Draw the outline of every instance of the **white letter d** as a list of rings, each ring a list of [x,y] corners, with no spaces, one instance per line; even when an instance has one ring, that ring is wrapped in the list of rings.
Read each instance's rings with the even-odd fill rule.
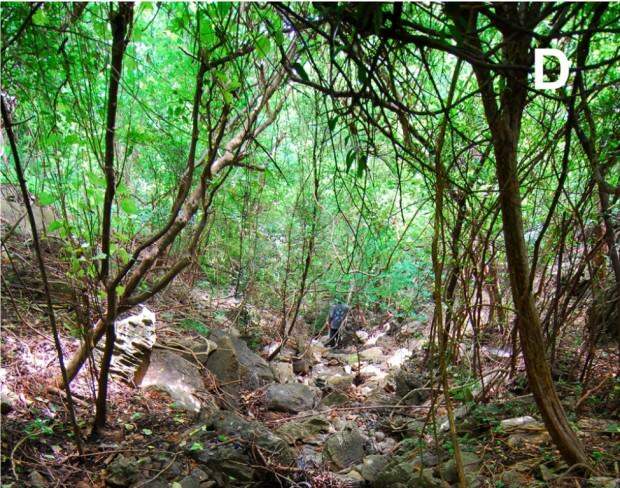
[[[557,49],[549,48],[541,49],[535,49],[535,60],[534,85],[536,89],[557,89],[563,86],[566,82],[568,78],[570,64],[563,52]],[[558,60],[560,67],[560,72],[558,78],[554,81],[544,81],[544,60],[546,56],[553,56]]]

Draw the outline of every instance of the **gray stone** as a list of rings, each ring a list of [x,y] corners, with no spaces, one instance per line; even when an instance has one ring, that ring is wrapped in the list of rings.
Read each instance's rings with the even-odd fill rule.
[[[306,470],[315,469],[322,465],[322,456],[320,452],[318,452],[317,448],[311,445],[303,445],[300,450],[299,454],[298,463],[299,468]]]
[[[328,394],[322,400],[320,404],[329,407],[338,406],[344,404],[349,401],[349,397],[341,392],[336,391]]]
[[[214,474],[213,478],[218,480],[217,472],[224,481],[228,477],[232,477],[239,482],[249,482],[265,472],[255,470],[253,466],[261,465],[267,459],[281,466],[289,466],[294,463],[295,458],[286,441],[276,435],[259,422],[250,422],[233,412],[222,411],[214,414],[202,424],[194,427],[184,436],[186,441],[186,452],[197,462]]]
[[[343,486],[349,488],[362,488],[367,485],[362,475],[356,470],[352,470],[344,474],[335,474],[333,475],[336,481],[341,484],[337,486]]]
[[[227,394],[227,400],[234,404],[238,404],[240,391],[246,389],[255,389],[270,383],[276,381],[275,375],[267,362],[255,353],[250,350],[245,342],[239,338],[220,330],[214,329],[209,337],[219,346],[209,357],[205,365],[208,370],[216,376],[220,383],[222,390]]]
[[[370,486],[380,488],[390,486],[402,487],[437,488],[447,488],[451,485],[435,476],[432,468],[420,469],[420,465],[408,461],[404,461],[400,458],[394,458],[378,475],[376,479]]]
[[[49,484],[46,478],[38,472],[36,471],[32,471],[29,476],[30,487],[31,486],[35,488],[45,488],[49,486]]]
[[[204,385],[201,373],[195,365],[173,352],[167,350],[155,349],[151,353],[148,367],[139,385],[142,388],[155,388],[168,393],[176,404],[182,409],[199,412],[204,403],[198,398],[198,393],[204,394]]]
[[[291,421],[278,428],[276,432],[279,436],[286,440],[291,444],[299,442],[307,443],[312,441],[320,434],[328,431],[331,425],[329,421],[324,416],[315,416],[309,418]]]
[[[299,375],[306,374],[309,372],[311,364],[309,359],[305,358],[297,358],[293,360],[292,367],[295,375]]]
[[[341,469],[360,463],[365,455],[365,439],[355,427],[346,427],[343,431],[332,435],[326,442],[323,454],[324,460],[336,468]]]
[[[122,454],[120,454],[108,465],[107,470],[106,485],[114,487],[127,487],[137,481],[139,472],[138,465],[138,461],[132,457],[126,457]]]
[[[385,360],[385,353],[382,347],[372,347],[368,349],[364,350],[359,353],[361,361],[362,360],[374,362],[379,362]]]
[[[115,322],[115,329],[116,335],[113,354],[110,365],[110,374],[131,384],[133,382],[138,383],[148,363],[148,358],[156,341],[156,323],[155,314],[143,306],[140,312]],[[103,354],[103,340],[94,352],[96,358],[100,358]]]
[[[207,362],[208,358],[218,347],[216,343],[200,335],[194,335],[190,336],[181,336],[165,342],[166,347],[177,349],[179,354],[185,359],[195,364],[203,365]]]
[[[363,458],[363,463],[356,468],[364,479],[372,483],[377,479],[379,475],[385,468],[389,460],[387,456],[377,455],[371,455]]]
[[[431,390],[426,387],[427,377],[414,369],[410,363],[405,363],[394,375],[394,380],[396,393],[406,403],[410,405],[417,405],[425,402],[430,396]]]
[[[320,390],[317,388],[298,383],[291,383],[287,384],[274,384],[269,386],[266,391],[265,403],[267,408],[271,410],[295,413],[311,410],[318,405],[320,397]]]
[[[464,470],[466,475],[469,475],[477,473],[480,463],[480,459],[475,453],[467,451],[462,451],[461,454]],[[456,463],[454,459],[450,459],[440,467],[442,478],[451,483],[456,483],[458,480],[458,475],[456,467]]]
[[[507,419],[502,420],[500,423],[500,427],[505,431],[511,430],[519,428],[525,428],[530,425],[534,424],[538,424],[534,418],[530,416],[522,416],[524,417],[519,417]]]
[[[523,474],[516,470],[503,471],[501,480],[506,488],[519,488],[528,484],[527,477],[523,475]]]
[[[277,380],[280,383],[288,383],[296,381],[295,375],[292,364],[288,362],[276,362],[271,365]]]
[[[353,375],[337,375],[326,378],[326,386],[336,391],[346,392],[352,386],[354,377]]]
[[[0,413],[4,415],[10,413],[15,407],[17,401],[17,397],[14,392],[2,385],[0,391]]]
[[[597,488],[617,488],[620,484],[620,479],[617,478],[599,476],[588,478],[588,487]]]

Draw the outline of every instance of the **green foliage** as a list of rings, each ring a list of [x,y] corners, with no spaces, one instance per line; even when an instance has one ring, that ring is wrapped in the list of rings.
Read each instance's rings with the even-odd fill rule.
[[[197,320],[189,318],[181,320],[180,325],[182,329],[194,331],[206,337],[210,335],[211,330],[201,322]]]

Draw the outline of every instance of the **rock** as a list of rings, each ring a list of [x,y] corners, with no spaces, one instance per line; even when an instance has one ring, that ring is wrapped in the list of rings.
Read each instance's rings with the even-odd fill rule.
[[[365,439],[355,427],[346,427],[343,431],[333,435],[326,441],[325,447],[323,453],[324,460],[329,463],[337,469],[342,469],[360,463],[365,455]]]
[[[139,385],[142,388],[155,388],[167,392],[178,406],[186,410],[199,412],[203,404],[196,394],[204,391],[204,385],[201,374],[197,367],[176,353],[167,350],[155,349],[151,353],[148,367]]]
[[[298,464],[299,468],[306,470],[315,469],[322,465],[322,456],[320,452],[318,452],[317,448],[311,445],[302,445],[299,455]]]
[[[342,486],[348,488],[362,488],[366,485],[365,481],[363,477],[357,470],[352,470],[344,474],[334,474],[333,476],[337,483],[341,483],[336,486]]]
[[[148,363],[148,358],[156,341],[155,314],[143,306],[141,312],[115,322],[116,338],[114,344],[114,351],[110,366],[110,374],[130,383],[138,383],[143,372]],[[100,357],[103,352],[101,343],[95,350],[95,356]]]
[[[311,364],[309,360],[305,358],[297,358],[293,360],[292,366],[294,374],[299,375],[306,374],[309,372]]]
[[[408,358],[412,356],[412,350],[405,348],[400,348],[393,353],[388,359],[388,364],[390,368],[396,368],[402,366]]]
[[[439,460],[439,456],[431,452],[423,452],[419,458],[419,459],[421,463],[424,467],[433,467],[439,464],[440,458]]]
[[[16,404],[18,399],[17,395],[12,391],[6,387],[7,386],[2,385],[0,391],[0,413],[4,415],[9,413],[14,410]]]
[[[313,441],[319,433],[328,432],[331,425],[329,421],[324,416],[316,416],[299,420],[293,420],[276,429],[276,433],[281,437],[289,442],[289,444],[294,444],[300,441],[306,443]]]
[[[122,454],[119,454],[107,467],[106,485],[114,487],[127,487],[138,480],[138,475],[139,471],[138,466],[138,461],[132,457],[126,457]]]
[[[514,430],[518,428],[526,428],[534,425],[538,428],[541,424],[534,419],[533,417],[529,416],[520,417],[505,419],[500,422],[500,427],[505,431]]]
[[[388,437],[383,441],[378,443],[376,447],[379,452],[385,454],[389,454],[393,450],[397,443],[393,438],[389,437]]]
[[[28,218],[23,218],[26,214],[26,207],[19,186],[6,183],[0,184],[0,206],[2,209],[2,217],[0,226],[1,232],[1,240],[4,241],[7,233],[14,227],[16,233],[28,238],[32,238],[32,232]],[[52,206],[41,206],[30,194],[30,201],[35,221],[35,225],[40,235],[42,235],[44,230],[56,219]],[[57,232],[48,233],[48,235],[53,235]]]
[[[295,458],[286,441],[276,435],[259,422],[248,421],[234,412],[221,411],[213,415],[202,424],[195,427],[185,435],[186,449],[187,454],[213,473],[220,473],[221,476],[232,477],[240,483],[251,481],[265,472],[256,471],[253,466],[264,464],[264,459],[268,459],[275,464],[282,466],[289,466],[294,463]]]
[[[527,477],[523,474],[516,470],[503,471],[502,475],[501,480],[506,488],[520,488],[529,484]]]
[[[314,409],[318,405],[320,398],[320,390],[317,388],[298,383],[291,383],[287,384],[274,384],[269,386],[266,391],[265,401],[267,409],[271,410],[296,413]]]
[[[385,433],[384,433],[381,431],[376,431],[374,435],[376,441],[379,442],[383,441],[385,438]]]
[[[480,458],[475,453],[467,451],[462,451],[461,454],[464,470],[466,475],[475,474],[480,466]],[[456,467],[456,463],[454,459],[450,459],[440,467],[442,478],[450,483],[454,483],[458,482],[458,475]]]
[[[190,336],[186,336],[176,337],[172,340],[166,341],[165,346],[177,349],[179,354],[188,361],[198,365],[204,365],[208,359],[209,355],[213,353],[218,347],[216,343],[200,335],[194,335]]]
[[[388,457],[380,455],[371,455],[363,458],[363,463],[359,465],[357,469],[363,478],[365,480],[371,483],[375,482],[381,472],[385,467],[389,461]]]
[[[337,406],[345,404],[349,401],[349,397],[345,394],[341,392],[336,391],[330,393],[323,398],[321,402],[321,405],[329,407]]]
[[[394,379],[396,394],[403,399],[406,404],[413,405],[418,405],[424,403],[430,396],[431,390],[426,387],[427,377],[418,371],[417,372],[411,364],[405,363],[394,375]]]
[[[276,378],[279,383],[288,383],[296,381],[294,370],[292,364],[287,362],[274,362],[271,366]]]
[[[385,360],[385,353],[381,347],[371,347],[371,348],[364,350],[359,353],[360,359],[365,361],[378,362]]]
[[[451,485],[435,476],[432,468],[420,469],[419,464],[417,465],[408,461],[403,461],[402,458],[395,458],[378,474],[376,480],[370,485],[374,487],[379,488],[390,486],[407,488],[412,486],[422,488],[447,488]]]
[[[30,487],[31,486],[35,488],[45,488],[50,485],[49,484],[46,478],[38,472],[36,471],[32,471],[29,476]]]
[[[214,329],[211,334],[210,339],[214,341],[218,347],[209,357],[205,365],[208,370],[215,375],[222,385],[222,390],[228,394],[227,400],[233,403],[238,404],[240,390],[255,389],[275,381],[275,375],[267,362],[248,348],[247,344],[237,337],[220,330]]]
[[[543,464],[540,464],[539,469],[542,479],[546,482],[548,482],[552,480],[556,477],[556,475],[552,469]]]
[[[209,481],[209,477],[203,470],[199,469],[194,469],[189,476],[183,478],[179,484],[180,484],[182,488],[204,488],[205,483]]]
[[[617,488],[620,484],[620,479],[616,478],[609,477],[595,476],[597,477],[592,477],[588,479],[587,486],[593,488]]]
[[[350,389],[354,379],[354,375],[337,375],[326,378],[326,386],[332,390],[344,392]]]

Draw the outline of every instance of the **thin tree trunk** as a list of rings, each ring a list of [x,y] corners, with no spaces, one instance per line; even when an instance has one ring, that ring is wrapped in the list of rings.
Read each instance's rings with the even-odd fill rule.
[[[473,68],[480,88],[484,109],[494,148],[496,172],[499,186],[504,238],[512,296],[516,312],[516,325],[520,338],[529,384],[548,431],[566,462],[571,465],[589,466],[589,461],[582,445],[569,423],[554,386],[546,356],[545,346],[538,312],[535,306],[530,283],[530,269],[524,236],[517,162],[517,151],[522,117],[527,98],[528,72],[522,69],[512,70],[504,75],[505,88],[500,89],[499,106],[494,87],[494,80],[489,68],[473,63]],[[501,29],[504,43],[503,52],[507,63],[517,66],[532,66],[532,57],[530,51],[531,35],[502,24]],[[476,50],[483,60],[485,56],[476,26],[477,22],[477,11],[466,10],[459,7],[448,12],[463,35],[460,42]],[[515,19],[535,17],[539,6],[520,4],[505,4],[497,7],[505,17]]]
[[[133,18],[133,3],[122,2],[117,12],[112,12],[110,22],[113,38],[111,68],[109,85],[105,144],[105,167],[106,189],[104,199],[102,230],[102,252],[104,256],[101,267],[100,279],[106,290],[107,300],[105,317],[103,319],[106,338],[98,381],[98,390],[93,435],[105,426],[107,409],[107,395],[109,371],[115,342],[115,320],[117,313],[117,295],[116,288],[113,283],[108,283],[111,258],[110,253],[110,243],[112,227],[111,216],[116,184],[114,163],[116,120],[118,96],[124,53],[129,40],[128,31],[131,26]]]
[[[67,371],[65,367],[62,345],[60,339],[51,297],[45,264],[41,250],[36,223],[30,200],[30,196],[27,189],[20,158],[18,152],[9,112],[4,96],[1,97],[1,107],[2,119],[9,141],[14,160],[15,168],[28,218],[32,234],[35,253],[43,285],[49,319],[55,347],[61,372],[65,385],[64,389],[66,394],[69,417],[74,432],[76,445],[79,454],[83,455],[83,448],[81,431],[76,418],[72,394],[67,378]]]

